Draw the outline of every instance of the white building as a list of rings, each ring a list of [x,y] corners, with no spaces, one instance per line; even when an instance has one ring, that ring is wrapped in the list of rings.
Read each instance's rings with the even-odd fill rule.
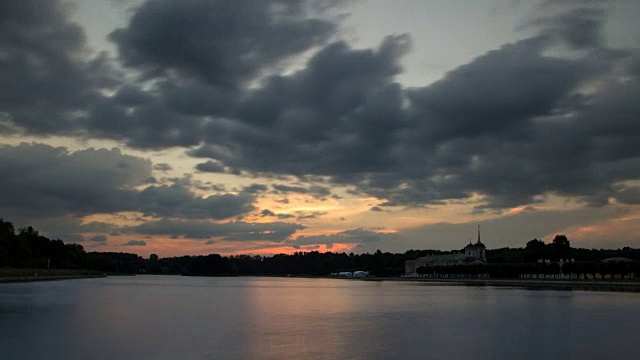
[[[470,241],[468,245],[464,249],[464,253],[444,254],[426,256],[413,260],[409,260],[405,261],[405,276],[417,276],[417,269],[422,266],[431,267],[454,265],[462,265],[481,264],[486,263],[486,246],[481,241],[479,225],[477,242],[475,244]]]

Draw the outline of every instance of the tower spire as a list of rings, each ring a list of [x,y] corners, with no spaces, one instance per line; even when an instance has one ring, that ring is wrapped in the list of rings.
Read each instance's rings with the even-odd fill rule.
[[[478,226],[478,236],[477,243],[480,244],[481,242],[480,227],[479,223]]]

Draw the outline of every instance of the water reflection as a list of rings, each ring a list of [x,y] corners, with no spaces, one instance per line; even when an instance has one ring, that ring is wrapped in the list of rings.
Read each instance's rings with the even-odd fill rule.
[[[20,284],[1,284],[0,289],[0,349],[14,359],[83,359],[146,358],[150,359],[303,358],[454,358],[497,359],[526,358],[607,358],[612,347],[620,358],[633,358],[635,341],[640,334],[636,320],[640,314],[640,294],[629,293],[541,291],[485,287],[425,286],[413,283],[393,282],[368,282],[326,279],[268,278],[199,278],[139,276],[131,277]]]

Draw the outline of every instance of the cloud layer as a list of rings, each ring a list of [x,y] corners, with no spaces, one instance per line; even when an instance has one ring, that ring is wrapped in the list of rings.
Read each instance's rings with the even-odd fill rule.
[[[24,143],[16,146],[0,146],[0,169],[2,173],[13,175],[0,177],[0,186],[7,191],[0,192],[0,212],[18,217],[50,217],[62,214],[77,216],[123,212],[138,212],[145,216],[200,218],[223,220],[241,215],[253,210],[254,197],[246,193],[223,193],[204,197],[194,193],[189,182],[175,180],[169,185],[160,184],[148,185],[152,166],[149,160],[123,154],[117,149],[89,149],[70,152],[66,148]]]
[[[238,222],[211,225],[207,220],[226,221],[252,213],[258,193],[305,194],[321,199],[331,195],[330,187],[337,184],[378,199],[377,212],[384,206],[420,206],[481,198],[476,210],[499,210],[536,203],[549,194],[571,197],[593,206],[640,203],[640,122],[640,71],[638,49],[608,49],[602,33],[607,14],[607,2],[542,2],[537,12],[522,25],[535,34],[481,55],[424,87],[406,88],[395,80],[413,43],[407,34],[389,35],[374,48],[355,48],[342,38],[334,1],[247,0],[226,2],[203,0],[174,1],[162,0],[147,1],[134,10],[127,25],[108,35],[119,54],[93,54],[87,49],[83,29],[69,19],[72,9],[60,1],[0,1],[0,134],[59,135],[116,140],[141,150],[182,148],[190,156],[203,160],[193,169],[208,173],[297,178],[298,184],[273,184],[271,188],[257,184],[239,192],[199,196],[189,182],[150,183],[154,166],[149,160],[123,154],[119,149],[89,149],[77,151],[36,144],[0,147],[0,173],[16,175],[1,178],[0,206],[1,212],[22,217],[80,216],[130,211],[158,220],[130,228],[142,233],[206,239],[284,241],[303,225],[274,223],[267,226]],[[313,240],[324,243],[351,239],[351,232]],[[155,164],[156,171],[171,171],[170,164]],[[262,217],[278,216],[272,211],[263,210]]]

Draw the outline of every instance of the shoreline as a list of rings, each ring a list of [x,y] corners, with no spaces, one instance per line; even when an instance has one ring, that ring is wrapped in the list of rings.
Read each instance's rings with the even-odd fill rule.
[[[0,277],[0,284],[5,283],[14,283],[37,282],[48,281],[71,280],[79,279],[100,278],[107,277],[107,275],[45,275],[41,276],[27,276],[5,277]]]
[[[469,286],[486,286],[509,287],[536,289],[565,290],[609,291],[618,292],[640,292],[640,281],[610,281],[604,280],[600,281],[588,280],[561,280],[545,279],[541,280],[505,279],[435,279],[431,278],[387,277],[380,278],[370,277],[356,280],[371,281],[392,281],[421,283],[427,285]]]
[[[325,278],[376,282],[392,281],[396,282],[415,283],[427,286],[489,286],[509,288],[520,288],[536,290],[559,290],[570,291],[574,290],[591,291],[624,292],[636,292],[640,293],[640,281],[630,280],[615,281],[605,280],[569,280],[535,279],[528,280],[518,279],[445,279],[406,277],[378,277],[356,278],[321,277],[301,276],[289,276],[295,278]],[[107,274],[77,275],[41,275],[0,277],[0,284],[5,283],[19,283],[99,278],[107,277]]]

